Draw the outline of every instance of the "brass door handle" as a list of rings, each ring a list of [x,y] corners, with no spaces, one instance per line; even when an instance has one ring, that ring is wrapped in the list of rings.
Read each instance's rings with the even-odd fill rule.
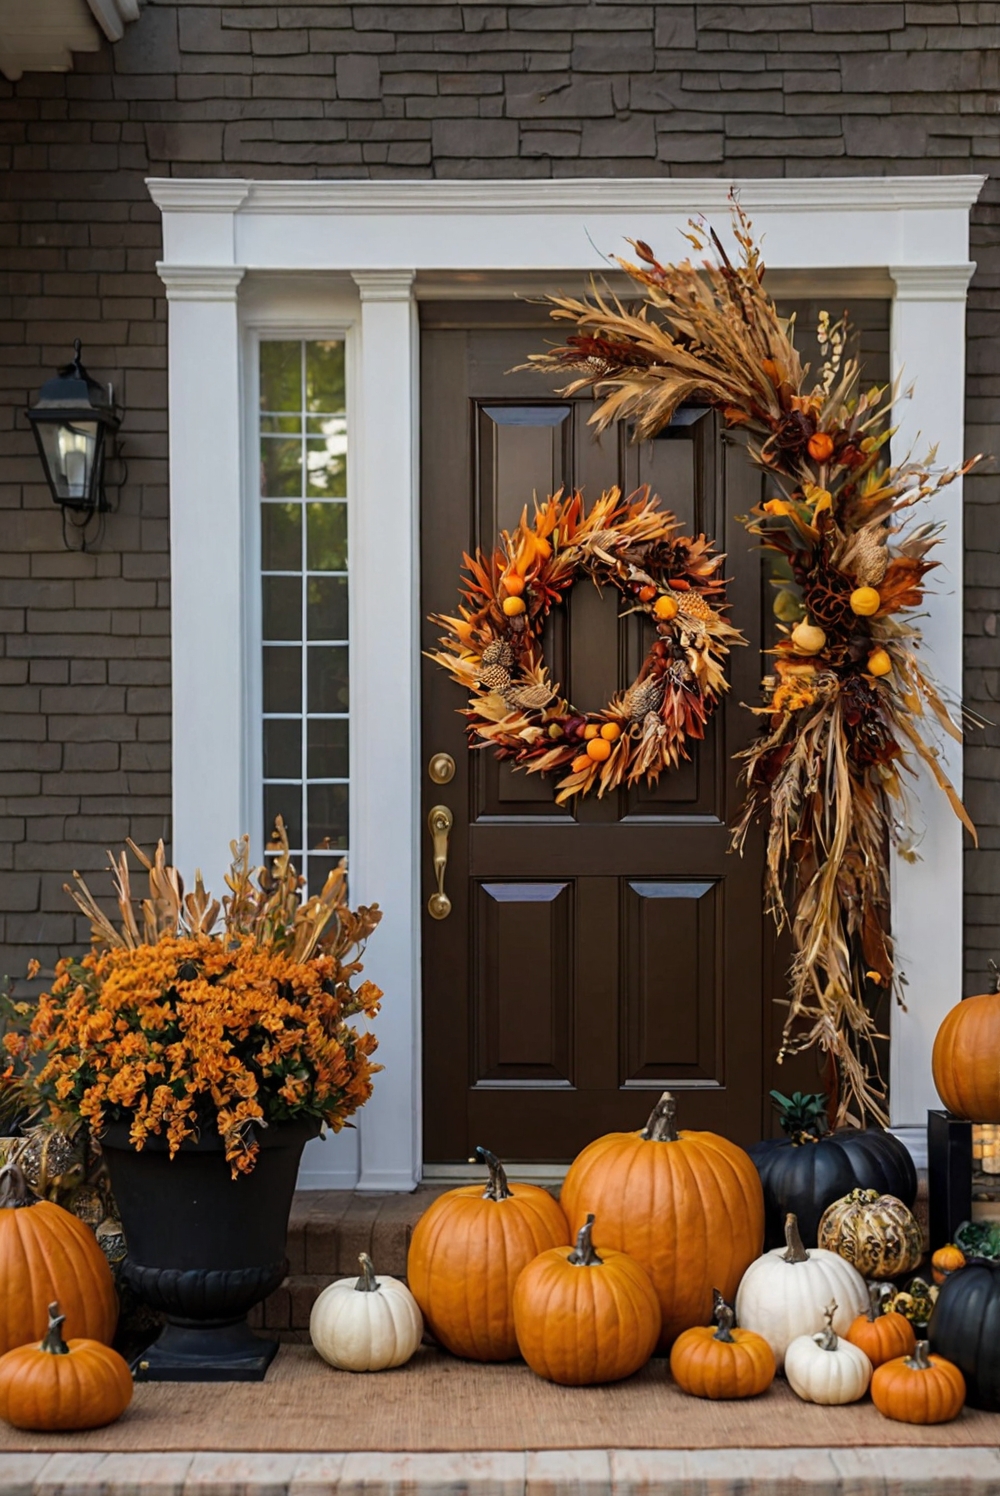
[[[443,890],[448,859],[449,836],[453,825],[453,814],[447,806],[437,805],[430,810],[427,823],[432,839],[434,875],[437,887],[428,900],[428,911],[431,917],[438,920],[446,919],[452,910],[451,901]]]

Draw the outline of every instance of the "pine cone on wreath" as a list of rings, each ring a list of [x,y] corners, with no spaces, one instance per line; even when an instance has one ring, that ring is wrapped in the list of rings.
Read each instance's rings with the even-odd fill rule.
[[[484,666],[500,666],[508,670],[514,666],[514,654],[507,640],[495,640],[484,648],[481,659]]]
[[[715,612],[705,600],[700,593],[695,590],[683,593],[678,593],[668,590],[668,595],[674,598],[677,603],[682,614],[704,621],[709,621],[716,617]]]
[[[541,710],[548,706],[554,697],[554,693],[548,687],[539,685],[532,685],[523,687],[515,687],[502,694],[507,702],[522,710]]]
[[[479,678],[481,684],[488,689],[503,695],[509,690],[512,684],[512,679],[508,670],[500,665],[491,665],[481,671]]]
[[[643,722],[648,712],[658,712],[663,700],[664,686],[662,680],[650,676],[644,681],[632,686],[626,691],[622,703],[623,709],[632,722]]]

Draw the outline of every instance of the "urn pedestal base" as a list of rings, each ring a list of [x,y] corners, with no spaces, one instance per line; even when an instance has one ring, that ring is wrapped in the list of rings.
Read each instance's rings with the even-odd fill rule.
[[[133,1362],[132,1370],[136,1381],[213,1382],[244,1381],[263,1381],[278,1348],[278,1342],[262,1340],[249,1329],[246,1320],[228,1326],[211,1328],[168,1324],[155,1342]]]

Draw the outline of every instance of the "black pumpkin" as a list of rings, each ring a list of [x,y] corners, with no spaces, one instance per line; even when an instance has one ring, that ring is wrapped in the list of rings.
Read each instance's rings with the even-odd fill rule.
[[[786,1137],[757,1143],[749,1151],[761,1177],[766,1205],[765,1250],[784,1244],[784,1223],[788,1212],[796,1215],[804,1245],[815,1246],[820,1218],[827,1207],[857,1187],[895,1196],[911,1209],[917,1193],[916,1171],[908,1148],[889,1133],[877,1128],[862,1129],[847,1127],[831,1133],[827,1124],[825,1096],[796,1093],[790,1098],[772,1090]]]
[[[929,1348],[960,1368],[966,1381],[968,1405],[990,1411],[1000,1411],[1000,1264],[973,1261],[949,1276],[941,1287],[928,1327]]]

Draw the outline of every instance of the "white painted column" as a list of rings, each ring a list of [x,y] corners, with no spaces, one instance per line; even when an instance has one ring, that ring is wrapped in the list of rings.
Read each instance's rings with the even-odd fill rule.
[[[913,864],[894,856],[892,921],[899,965],[906,977],[906,1011],[892,1010],[890,1078],[892,1124],[922,1163],[927,1108],[941,1105],[932,1081],[930,1060],[934,1037],[945,1012],[961,997],[963,965],[963,832],[947,801],[921,765],[911,798],[921,860]],[[914,392],[897,405],[892,452],[897,463],[910,451],[919,459],[936,443],[938,468],[956,466],[964,457],[965,301],[973,264],[891,268],[896,288],[891,327],[892,371]],[[911,523],[940,519],[947,527],[934,555],[940,566],[928,576],[928,617],[920,622],[924,634],[923,659],[948,701],[957,704],[961,696],[963,657],[963,522],[961,481],[955,483],[910,515]],[[941,764],[960,794],[962,786],[962,745],[926,724],[941,752]]]
[[[375,1025],[384,1072],[376,1078],[373,1097],[360,1114],[360,1190],[410,1190],[419,1181],[421,1158],[419,760],[418,374],[418,329],[412,271],[375,271],[353,274],[361,295],[360,405],[355,499],[351,506],[351,721],[353,814],[351,869],[352,901],[381,904],[384,917],[368,948],[365,973],[385,991],[383,1007]]]
[[[241,394],[237,293],[244,271],[237,266],[158,265],[168,297],[169,414],[172,660],[172,734],[173,859],[189,885],[200,867],[209,888],[221,898],[230,842],[248,829],[245,760],[244,512],[241,471]]]

